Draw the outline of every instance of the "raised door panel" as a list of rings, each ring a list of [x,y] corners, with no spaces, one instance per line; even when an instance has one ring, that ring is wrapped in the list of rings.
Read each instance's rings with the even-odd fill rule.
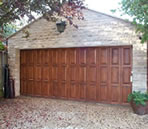
[[[122,103],[127,103],[127,100],[128,96],[131,92],[131,88],[127,86],[123,86],[121,92],[122,90],[121,94],[122,93],[121,99],[122,97]]]
[[[44,67],[45,66],[49,66],[50,60],[50,56],[48,55],[52,53],[49,53],[49,50],[47,48],[46,50],[42,50],[42,56],[43,54],[42,58]]]
[[[48,66],[44,66],[42,69],[43,73],[42,71],[42,81],[41,90],[42,96],[49,96],[49,92],[50,82],[50,74],[51,72]]]
[[[65,98],[67,98],[67,83],[62,82],[60,85],[60,89],[61,89],[60,93],[60,97]]]
[[[119,65],[120,63],[120,48],[119,47],[117,48],[111,48],[111,65]]]
[[[86,86],[87,80],[87,68],[85,67],[79,67],[79,83],[81,84],[85,84]]]
[[[78,71],[77,67],[70,67],[69,70],[69,79],[71,83],[76,83],[78,80]]]
[[[108,65],[109,60],[108,55],[108,48],[100,48],[100,65]]]
[[[87,62],[87,48],[80,48],[79,51],[79,65],[82,66],[86,66]]]
[[[100,66],[100,85],[107,85],[108,83],[108,67],[104,66]]]
[[[26,51],[21,51],[20,56],[20,62],[21,60],[20,64],[22,65],[26,65],[27,63],[27,56]]]
[[[49,96],[49,82],[47,81],[42,81],[41,91],[41,95],[47,97],[45,96]]]
[[[120,71],[119,67],[114,66],[116,67],[111,67],[111,84],[115,84],[113,85],[118,84],[116,85],[120,84],[120,76],[119,71]]]
[[[123,65],[131,65],[131,50],[128,46],[128,48],[123,48]]]
[[[100,101],[103,102],[108,102],[108,87],[105,85],[101,85],[100,88]]]
[[[114,103],[121,103],[119,102],[120,100],[120,95],[121,97],[120,92],[120,86],[114,85],[112,85],[111,90],[111,102]]]
[[[42,81],[42,67],[38,66],[36,66],[34,72],[35,76],[34,74],[35,78],[35,81]]]
[[[33,96],[34,95],[39,96],[43,95],[41,93],[41,83],[43,82],[39,81],[35,81],[34,84]]]
[[[89,65],[96,66],[97,64],[97,49],[95,48],[88,48],[87,51],[87,65]]]
[[[68,68],[64,66],[63,66],[61,67],[60,68],[60,74],[59,72],[60,76],[59,79],[60,77],[60,82],[65,83],[67,83],[68,77],[67,73],[68,75]]]
[[[87,82],[90,84],[95,84],[96,86],[97,80],[97,68],[95,67],[87,67]]]
[[[27,66],[26,65],[22,65],[21,68],[21,75],[20,79],[22,80],[26,80],[27,78]]]
[[[34,79],[34,67],[30,66],[28,66],[27,71],[27,76],[28,80],[33,81]]]
[[[110,92],[111,96],[110,95],[111,99],[110,97],[111,100],[109,100],[113,103],[119,103],[119,102],[121,98],[120,89],[121,91],[120,87],[121,89],[120,84],[120,76],[119,71],[120,71],[118,67],[112,67],[111,70],[111,81],[110,79],[111,84],[110,82],[111,88]]]
[[[87,100],[90,101],[96,101],[97,99],[96,89],[96,85],[94,84],[87,84],[86,97]]]
[[[34,53],[36,52],[29,50],[28,50],[26,54],[27,58],[27,65],[34,65]]]
[[[22,95],[26,95],[27,93],[27,83],[26,85],[27,81],[25,80],[21,80],[21,93]]]
[[[45,81],[50,81],[51,77],[51,70],[48,66],[44,66],[42,69],[42,80]]]
[[[79,85],[75,83],[70,83],[70,88],[69,95],[70,99],[75,99],[75,100],[79,99],[79,93],[80,95],[79,89]]]
[[[34,81],[34,68],[32,66],[28,66],[27,69],[27,92],[29,95],[33,95],[33,91]]]
[[[59,68],[57,67],[52,67],[52,80],[57,81],[58,81],[58,74]]]
[[[60,49],[59,52],[59,61],[60,65],[65,66],[67,66],[68,58],[68,54],[67,56],[68,50],[66,49]]]
[[[57,66],[59,62],[58,63],[59,59],[58,49],[53,49],[52,52],[52,66]]]
[[[68,88],[68,74],[67,76],[68,72],[68,69],[66,65],[66,61],[64,67],[63,64],[60,68],[59,74],[60,78],[59,76],[60,82],[59,80],[60,85],[59,83],[60,89],[60,97],[65,98],[69,97],[68,96],[67,92]]]
[[[26,84],[27,84],[26,88],[28,96],[29,95],[33,95],[33,86],[34,84],[32,80],[28,80]]]
[[[59,87],[59,83],[57,81],[53,80],[52,83],[52,96],[55,97],[59,97],[60,95]]]
[[[122,83],[126,85],[126,84],[130,84],[131,83],[130,80],[131,72],[131,68],[129,67],[123,67],[123,82]]]
[[[42,65],[43,59],[43,54],[42,50],[36,50],[34,53],[34,62],[36,66],[41,65]]]
[[[88,85],[81,83],[79,84],[80,88],[80,99],[85,100],[86,100],[86,86]]]
[[[70,66],[78,64],[77,63],[77,53],[78,55],[77,50],[76,48],[71,48],[73,49],[69,49],[68,54],[69,64]]]
[[[75,99],[79,98],[79,90],[78,77],[78,68],[76,67],[70,67],[69,70],[69,80],[70,84],[69,82],[70,87],[70,91],[69,94],[70,92],[69,97],[71,98],[75,98]]]

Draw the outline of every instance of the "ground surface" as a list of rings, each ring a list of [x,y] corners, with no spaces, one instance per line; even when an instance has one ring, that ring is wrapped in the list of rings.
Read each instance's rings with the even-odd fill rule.
[[[11,100],[6,100],[0,99],[0,129],[148,129],[148,115],[140,116],[134,114],[129,106],[122,106],[102,104],[98,104],[86,102],[67,101],[61,100],[48,99],[44,98],[19,97],[19,98]]]

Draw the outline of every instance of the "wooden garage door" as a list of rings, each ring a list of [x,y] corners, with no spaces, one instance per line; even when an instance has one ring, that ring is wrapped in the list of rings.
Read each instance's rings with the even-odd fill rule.
[[[132,84],[130,81],[131,70],[132,64],[132,56],[131,54],[132,50],[131,46],[126,46],[122,47],[102,47],[80,48],[66,48],[52,49],[30,50],[22,50],[21,53],[21,94],[24,95],[40,96],[60,98],[69,99],[91,101],[110,103],[115,103],[122,104],[127,102],[127,97],[130,92],[131,94]]]

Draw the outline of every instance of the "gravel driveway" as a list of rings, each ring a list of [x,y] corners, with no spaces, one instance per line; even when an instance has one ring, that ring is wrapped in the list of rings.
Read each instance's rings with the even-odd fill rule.
[[[45,98],[25,97],[20,97],[15,99],[9,100],[0,99],[0,129],[148,129],[148,115],[140,116],[134,114],[129,106],[122,106],[102,104],[95,103],[70,101],[60,100],[49,99]]]

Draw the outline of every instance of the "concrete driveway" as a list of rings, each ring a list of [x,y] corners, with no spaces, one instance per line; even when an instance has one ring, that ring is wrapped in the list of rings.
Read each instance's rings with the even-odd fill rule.
[[[19,98],[8,100],[0,99],[0,129],[148,129],[148,115],[140,116],[134,114],[129,106],[122,106],[102,104],[96,103],[69,101],[50,99],[45,98],[27,97],[19,97]]]

